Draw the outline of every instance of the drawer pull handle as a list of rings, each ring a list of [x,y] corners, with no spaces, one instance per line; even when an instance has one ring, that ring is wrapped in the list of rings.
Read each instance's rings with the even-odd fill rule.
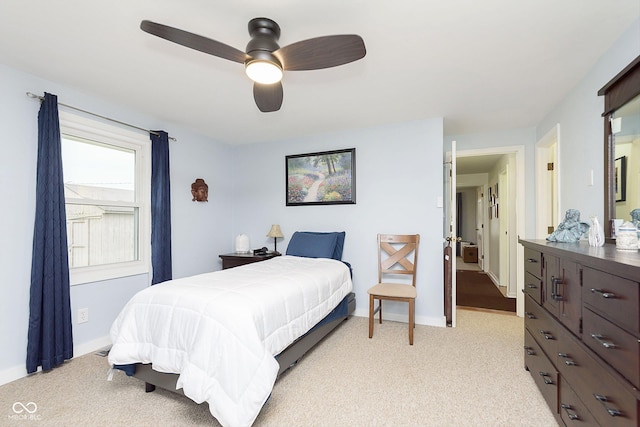
[[[567,355],[568,354],[562,353],[558,353],[558,356],[562,358],[567,359],[563,362],[568,366],[577,366],[576,362]]]
[[[539,333],[543,335],[543,337],[547,340],[553,340],[554,338],[549,331],[540,330]]]
[[[614,293],[603,291],[605,290],[594,288],[592,288],[591,291],[593,293],[598,293],[604,298],[608,299],[617,298],[617,297]]]
[[[538,263],[538,260],[533,258],[528,258],[527,261],[529,263]]]
[[[552,276],[551,281],[552,285],[551,294],[553,300],[558,301],[563,301],[563,298],[561,294],[560,295],[558,289],[558,285],[562,285],[562,280],[559,278],[554,277],[556,276]]]
[[[540,370],[539,374],[543,379],[545,384],[549,385],[553,384],[553,380],[550,378],[549,374],[541,371]]]
[[[531,356],[536,354],[532,347],[526,346],[524,346],[525,352],[526,350],[527,355]]]
[[[563,408],[566,412],[570,420],[578,420],[580,419],[578,415],[574,412],[569,412],[572,411],[573,411],[573,409],[571,405],[565,404],[561,404],[561,408]]]
[[[608,349],[613,349],[618,347],[613,343],[609,341],[606,341],[602,335],[595,334],[591,334],[591,337],[597,341],[600,345]]]
[[[532,289],[538,289],[538,287],[536,285],[532,284],[527,284],[527,288]]]
[[[535,315],[533,313],[529,312],[525,312],[526,317],[529,319],[536,319]]]
[[[606,403],[610,401],[608,399],[606,396],[595,393],[594,396],[598,401],[602,403],[607,412],[612,416],[621,416],[624,414],[619,410],[614,408],[608,407]]]

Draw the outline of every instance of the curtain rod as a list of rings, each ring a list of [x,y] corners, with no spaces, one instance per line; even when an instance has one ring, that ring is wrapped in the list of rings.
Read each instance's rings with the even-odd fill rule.
[[[58,102],[58,105],[78,111],[87,114],[106,120],[120,124],[126,126],[152,134],[157,136],[160,135],[156,132],[127,123],[101,115],[72,106]],[[35,98],[41,101],[45,98],[30,92],[26,92],[26,95],[31,98]],[[169,139],[173,141],[178,141],[175,137],[170,136]]]

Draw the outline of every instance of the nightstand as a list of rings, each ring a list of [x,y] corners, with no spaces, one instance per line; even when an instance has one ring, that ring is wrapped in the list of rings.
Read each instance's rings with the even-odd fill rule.
[[[231,268],[239,266],[256,262],[264,261],[275,257],[280,255],[270,252],[265,255],[253,255],[253,253],[232,253],[220,255],[219,256],[222,260],[222,268],[225,269]]]

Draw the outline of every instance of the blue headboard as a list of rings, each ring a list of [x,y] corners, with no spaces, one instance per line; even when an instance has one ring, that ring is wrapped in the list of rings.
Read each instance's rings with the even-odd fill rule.
[[[302,232],[296,231],[292,236],[286,251],[286,255],[290,255],[313,258],[328,258],[338,260],[342,259],[343,248],[346,232]]]

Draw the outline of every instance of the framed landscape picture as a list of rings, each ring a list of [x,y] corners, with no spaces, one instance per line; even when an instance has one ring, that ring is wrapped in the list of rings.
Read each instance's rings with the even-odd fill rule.
[[[286,206],[324,205],[339,204],[355,204],[355,148],[285,156],[286,176]]]

